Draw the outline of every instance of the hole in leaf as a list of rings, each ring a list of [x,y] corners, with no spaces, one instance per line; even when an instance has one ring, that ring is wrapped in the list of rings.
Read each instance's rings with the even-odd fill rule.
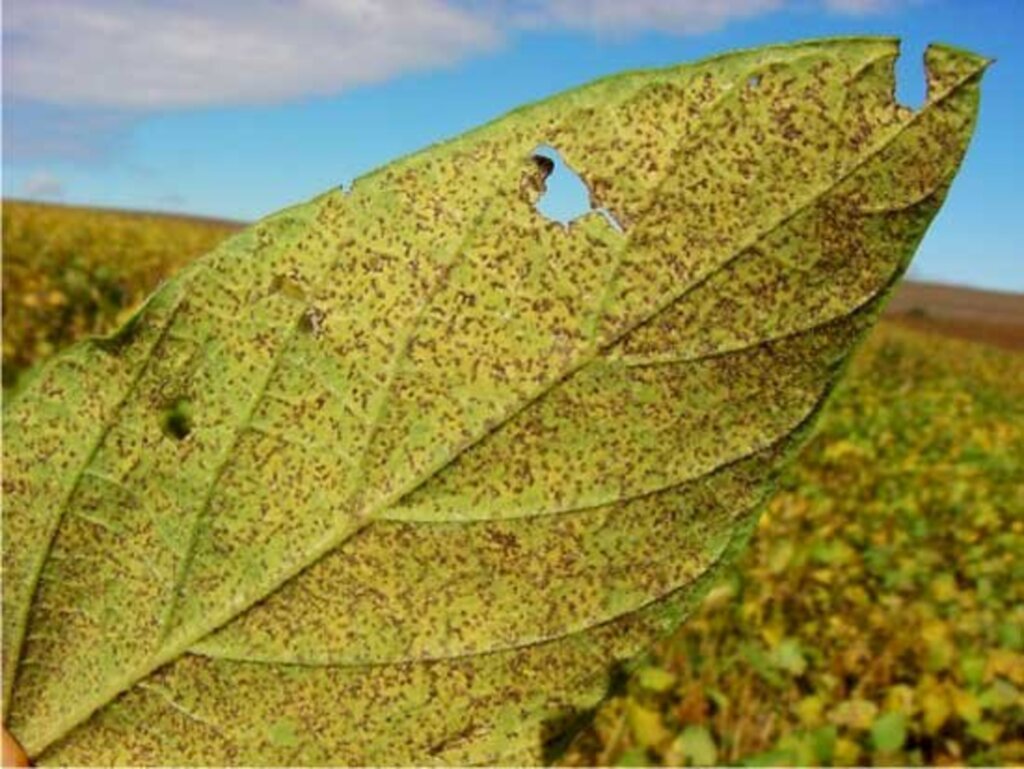
[[[927,85],[925,65],[925,55],[926,47],[925,43],[918,41],[909,41],[903,40],[900,45],[900,52],[895,63],[895,98],[900,105],[916,111],[925,104],[927,97]]]
[[[762,81],[762,75],[758,74],[754,74],[749,76],[747,80],[747,87],[751,89],[755,89],[759,87]]]
[[[557,150],[547,145],[541,145],[534,153],[534,160],[545,173],[545,190],[537,204],[538,211],[549,219],[560,222],[564,224],[589,212],[591,208],[589,190],[577,174],[563,162]]]
[[[299,324],[300,330],[317,338],[321,336],[323,332],[325,315],[324,311],[315,306],[310,306],[303,314],[300,319]]]
[[[177,399],[164,411],[162,419],[162,428],[164,435],[175,440],[183,440],[192,432],[192,425],[190,403],[184,399]]]
[[[534,151],[533,158],[544,175],[544,191],[537,203],[537,211],[548,219],[567,225],[572,221],[594,210],[601,214],[616,231],[623,232],[622,226],[606,208],[592,208],[590,190],[576,172],[571,169],[562,159],[558,151],[549,145],[541,145]]]

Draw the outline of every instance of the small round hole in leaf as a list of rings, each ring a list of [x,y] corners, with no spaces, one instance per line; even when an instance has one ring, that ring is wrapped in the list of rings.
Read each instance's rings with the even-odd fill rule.
[[[317,307],[311,305],[302,315],[299,322],[299,327],[302,332],[306,333],[318,338],[322,335],[324,328],[325,315],[324,311]]]
[[[192,422],[189,404],[185,399],[177,399],[164,411],[162,419],[162,430],[166,436],[175,440],[183,440],[192,432]]]

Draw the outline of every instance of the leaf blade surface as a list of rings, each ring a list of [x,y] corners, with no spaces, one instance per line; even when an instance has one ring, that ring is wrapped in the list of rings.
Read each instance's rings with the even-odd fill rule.
[[[628,658],[679,618],[741,541],[778,468],[799,442],[940,203],[970,136],[983,60],[945,47],[929,49],[929,103],[913,116],[891,101],[894,40],[852,39],[749,51],[655,73],[631,73],[540,103],[361,179],[347,196],[337,191],[263,221],[168,284],[122,339],[78,347],[52,364],[5,415],[5,575],[5,679],[13,683],[7,721],[33,754],[58,761],[300,763],[304,762],[500,761],[506,754],[539,756],[545,724],[592,706],[604,689],[608,663]],[[543,177],[529,155],[544,140],[557,146],[626,230],[622,234],[595,213],[564,229],[543,220],[533,208]],[[82,372],[116,381],[77,410],[67,400]],[[89,436],[67,452],[55,478],[40,466],[70,431]],[[423,734],[403,744],[386,713],[419,723]],[[190,417],[178,435],[161,428],[182,403]],[[323,722],[342,693],[350,711]],[[260,691],[292,692],[256,706]],[[646,568],[630,568],[627,549],[634,547]],[[681,552],[660,553],[655,531]]]

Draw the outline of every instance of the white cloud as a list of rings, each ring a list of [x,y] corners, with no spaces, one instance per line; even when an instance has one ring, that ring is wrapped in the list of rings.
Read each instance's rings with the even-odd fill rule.
[[[779,9],[783,6],[784,0],[536,0],[519,4],[512,14],[513,23],[528,28],[543,28],[560,27],[602,34],[627,35],[646,30],[656,30],[672,34],[691,35],[715,30],[734,20],[750,17]]]
[[[842,14],[859,16],[886,12],[901,4],[900,0],[825,0],[825,7],[831,11]]]
[[[64,195],[64,184],[57,176],[47,170],[40,170],[31,174],[22,182],[21,193],[28,198],[61,199]]]
[[[245,104],[269,104],[335,93],[409,72],[446,66],[495,48],[518,34],[550,30],[618,37],[649,31],[695,36],[740,20],[788,8],[860,14],[884,11],[921,0],[14,0],[3,7],[4,159],[32,163],[60,158],[82,161],[102,160],[124,146],[134,121],[152,111]]]
[[[444,65],[497,45],[501,37],[491,23],[458,6],[439,0],[175,0],[157,3],[132,0],[25,0],[4,5],[4,71],[6,92],[14,97],[63,105],[147,109],[247,103],[266,103],[338,91],[388,78],[402,72]]]
[[[6,94],[16,100],[62,106],[137,111],[237,104],[263,104],[334,93],[408,72],[444,66],[499,46],[507,35],[523,30],[560,29],[619,36],[650,30],[685,35],[705,33],[737,20],[761,15],[804,0],[450,0],[31,0],[21,0],[4,6],[4,82]],[[902,0],[813,0],[832,11],[856,14],[882,10]]]

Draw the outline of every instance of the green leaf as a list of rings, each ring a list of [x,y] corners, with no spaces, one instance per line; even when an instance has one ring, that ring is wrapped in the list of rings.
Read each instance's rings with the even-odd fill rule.
[[[830,765],[833,759],[837,737],[837,728],[833,725],[826,725],[818,728],[811,732],[809,736],[813,749],[817,764],[822,765]]]
[[[653,764],[646,749],[638,747],[633,747],[627,749],[620,755],[615,764],[616,766],[625,767],[645,767]]]
[[[982,716],[982,708],[978,697],[973,692],[955,688],[952,692],[952,701],[954,710],[960,718],[969,723],[973,723],[981,720]]]
[[[856,698],[844,701],[835,706],[830,713],[830,717],[833,722],[853,730],[863,731],[871,727],[878,711],[878,706],[868,700]]]
[[[967,730],[970,735],[976,739],[987,744],[992,744],[998,741],[1002,732],[1002,727],[998,724],[992,722],[979,721],[970,724]]]
[[[714,766],[717,761],[717,748],[713,738],[705,726],[692,725],[686,727],[682,733],[677,737],[673,748],[674,752],[686,758],[687,765],[696,766]]]
[[[885,713],[876,718],[871,728],[871,738],[875,749],[881,752],[893,752],[899,750],[903,745],[906,739],[906,716],[902,713],[893,711]]]
[[[663,694],[669,692],[675,685],[677,679],[674,674],[662,668],[651,666],[646,666],[638,671],[636,675],[636,679],[639,685],[644,690],[656,694]]]
[[[740,761],[740,765],[751,767],[769,767],[792,766],[796,765],[796,758],[793,751],[789,749],[776,749],[772,749],[746,757]]]
[[[807,669],[807,661],[798,639],[792,638],[785,638],[771,652],[770,656],[774,666],[795,676],[801,676]]]
[[[965,682],[972,687],[978,687],[983,683],[985,671],[986,661],[984,657],[980,655],[973,655],[971,656],[965,656],[960,659],[960,665],[961,673]]]
[[[672,736],[664,724],[659,710],[646,707],[634,701],[629,701],[627,710],[628,720],[633,738],[640,745],[646,748],[655,747],[666,742]]]
[[[786,688],[786,680],[778,672],[771,655],[766,652],[761,645],[755,642],[742,642],[739,647],[739,651],[746,663],[767,683],[774,688],[781,690]]]
[[[946,194],[973,129],[984,59],[945,46],[928,49],[928,103],[915,114],[892,101],[896,40],[857,38],[758,49],[662,70],[612,77],[521,109],[452,141],[425,150],[250,227],[167,282],[117,335],[76,345],[39,370],[4,412],[3,655],[6,724],[39,763],[100,764],[530,763],[604,697],[616,670],[683,618],[743,545],[779,472],[807,435],[854,347],[872,323]],[[589,185],[596,210],[563,228],[537,214],[546,166],[531,157],[540,143],[552,144]]]
[[[794,766],[817,766],[822,763],[818,757],[815,737],[811,734],[799,731],[793,731],[780,737],[775,749],[787,753],[791,758],[787,763]]]
[[[996,710],[1000,710],[1011,707],[1021,701],[1022,694],[1009,682],[1002,679],[998,679],[978,697],[979,704],[982,708]]]

